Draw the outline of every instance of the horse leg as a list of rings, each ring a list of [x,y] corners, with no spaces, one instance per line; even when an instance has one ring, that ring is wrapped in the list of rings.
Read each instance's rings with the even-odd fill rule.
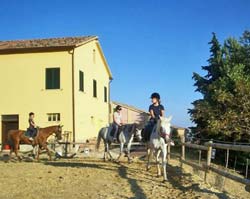
[[[147,164],[147,172],[150,168],[150,163],[153,151],[149,148],[147,150],[147,159],[148,157]]]
[[[34,145],[36,146],[33,146],[33,154],[32,155],[34,159],[37,155],[38,151],[37,146],[38,148],[38,145]]]
[[[165,143],[162,151],[162,163],[163,175],[164,179],[163,182],[165,182],[169,179],[167,179],[166,169],[167,159],[166,161],[167,155],[167,146]]]
[[[13,145],[13,149],[15,154],[19,161],[23,160],[22,159],[19,155],[18,153],[19,141],[19,140],[16,140]]]
[[[160,165],[159,156],[161,152],[161,150],[157,150],[156,154],[156,158],[157,170],[157,177],[160,177],[161,175],[161,170]]]
[[[113,159],[113,158],[109,150],[109,143],[106,144],[107,150],[107,152],[110,157],[110,161],[114,160]]]
[[[9,159],[10,158],[11,159],[13,151],[14,151],[14,145],[10,147]]]
[[[38,147],[37,153],[37,157],[36,158],[38,162],[39,160],[39,158],[41,149],[40,145],[36,146]]]
[[[132,142],[130,141],[127,146],[127,152],[128,162],[131,163],[132,161],[131,156],[130,158],[130,154],[131,146]]]
[[[106,161],[107,153],[107,149],[106,142],[104,142],[104,158],[103,156],[104,162]]]
[[[14,146],[11,146],[9,156],[7,160],[5,161],[7,162],[12,159],[13,147]]]
[[[52,160],[51,155],[51,153],[48,148],[46,144],[43,145],[44,150],[45,148],[49,157],[49,161],[51,161]]]
[[[120,152],[118,157],[116,161],[119,162],[119,161],[124,149],[124,143],[120,143]]]

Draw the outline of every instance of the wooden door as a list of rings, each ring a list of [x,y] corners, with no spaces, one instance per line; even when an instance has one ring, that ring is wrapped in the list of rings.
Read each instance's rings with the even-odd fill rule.
[[[18,121],[2,121],[2,147],[7,143],[8,137],[8,132],[9,130],[13,130],[18,129],[19,126]]]

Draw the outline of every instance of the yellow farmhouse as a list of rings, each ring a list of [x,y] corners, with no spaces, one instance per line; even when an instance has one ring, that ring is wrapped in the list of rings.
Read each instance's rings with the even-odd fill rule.
[[[0,110],[1,120],[0,131],[3,144],[6,140],[7,133],[9,129],[21,129],[25,130],[28,126],[28,116],[29,112],[35,112],[35,120],[38,126],[43,127],[59,124],[64,125],[63,130],[72,132],[72,141],[84,141],[89,138],[96,136],[97,132],[102,126],[106,126],[109,122],[110,83],[112,78],[112,75],[103,53],[99,42],[97,36],[87,36],[85,37],[74,37],[8,41],[0,41],[0,89],[1,93],[0,102]]]

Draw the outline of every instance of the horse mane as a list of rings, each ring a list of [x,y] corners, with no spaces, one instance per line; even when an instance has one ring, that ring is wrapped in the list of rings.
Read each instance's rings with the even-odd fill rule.
[[[156,128],[156,132],[159,133],[160,131],[161,124],[161,120],[159,118],[157,121]]]
[[[41,129],[45,129],[57,127],[60,125],[53,125],[51,126],[50,126],[39,128],[39,129],[43,130]]]
[[[124,132],[128,132],[131,133],[129,132],[135,133],[135,132],[137,125],[136,123],[131,123],[123,125],[123,127],[122,127]]]

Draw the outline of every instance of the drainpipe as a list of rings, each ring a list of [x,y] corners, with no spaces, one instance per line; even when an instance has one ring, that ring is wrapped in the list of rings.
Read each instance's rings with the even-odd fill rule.
[[[110,125],[111,121],[111,118],[110,120],[111,115],[111,111],[112,107],[111,102],[110,98],[111,100],[110,92],[111,94],[110,89],[110,85],[113,79],[110,79],[109,82],[108,95],[109,110],[108,117],[108,121]]]
[[[74,75],[75,71],[74,60],[74,54],[75,50],[74,47],[72,51],[69,51],[69,52],[72,56],[72,112],[73,128],[73,142],[75,142],[75,73]]]

